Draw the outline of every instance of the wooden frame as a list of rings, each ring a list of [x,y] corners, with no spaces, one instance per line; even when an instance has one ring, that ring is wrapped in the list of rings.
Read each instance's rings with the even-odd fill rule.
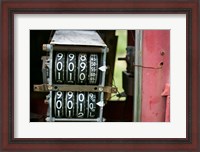
[[[175,0],[171,1],[163,0],[162,1],[150,0],[150,2],[146,0],[139,1],[135,0],[126,2],[119,0],[109,2],[103,1],[90,1],[90,0],[74,2],[70,1],[63,2],[63,1],[44,0],[40,1],[20,1],[22,0],[13,1],[15,0],[7,1],[6,0],[1,2],[2,13],[1,18],[1,67],[0,65],[1,72],[0,76],[1,80],[1,118],[0,116],[1,124],[1,151],[11,151],[46,150],[57,151],[66,150],[73,151],[82,150],[86,151],[91,150],[101,150],[108,151],[112,150],[129,151],[138,151],[142,150],[149,151],[159,151],[163,150],[170,151],[200,151],[199,113],[200,115],[198,108],[199,78],[199,52],[198,52],[200,45],[198,44],[199,36],[199,25],[200,5],[198,0]],[[83,13],[94,14],[107,14],[111,13],[126,14],[151,14],[149,13],[158,14],[187,14],[187,20],[187,80],[187,129],[187,138],[182,139],[130,139],[126,138],[114,139],[88,139],[90,138],[79,139],[15,139],[13,134],[14,130],[13,115],[14,117],[14,37],[14,15],[17,14],[56,14],[60,12],[70,14],[74,13],[79,14]]]

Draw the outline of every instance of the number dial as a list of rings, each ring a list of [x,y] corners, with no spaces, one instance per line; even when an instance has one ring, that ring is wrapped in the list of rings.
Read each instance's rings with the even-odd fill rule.
[[[88,76],[89,82],[88,80],[89,84],[96,84],[97,83],[98,71],[98,55],[96,54],[90,54],[89,61],[89,72]]]
[[[95,84],[97,83],[98,75],[98,59],[98,54],[92,54],[88,55],[89,59],[87,58],[87,54],[85,53],[79,53],[77,57],[75,53],[67,52],[66,54],[62,53],[59,53],[55,54],[55,82],[58,83],[78,84],[87,84],[87,80],[89,85],[90,84]],[[64,96],[64,92],[59,91],[57,91],[54,95],[54,100],[53,104],[54,108],[54,114],[56,118],[90,118],[95,118],[96,116],[96,111],[97,107],[96,105],[97,99],[97,95],[96,93],[88,92],[89,93],[83,92],[65,92],[66,93]],[[66,57],[66,62],[65,60]]]
[[[79,92],[78,94],[77,92],[77,96],[76,109],[76,117],[79,118],[83,118],[85,115],[85,93]]]
[[[76,55],[73,53],[67,53],[66,66],[66,81],[67,83],[71,83],[71,84],[75,83],[76,77]]]
[[[65,54],[63,53],[57,53],[55,59],[55,82],[59,83],[63,83],[64,81],[64,77],[65,63],[64,65],[65,61]]]
[[[87,100],[87,118],[94,118],[96,115],[96,97],[97,99],[96,93],[88,93]]]
[[[77,76],[77,80],[78,84],[85,84],[87,79],[86,80],[87,72],[87,54],[83,53],[80,53],[78,56],[78,63]]]
[[[64,116],[64,96],[63,92],[59,91],[57,92],[55,92],[54,103],[54,111],[55,117],[60,118]]]
[[[75,105],[75,93],[73,92],[66,92],[65,101],[65,117],[70,118],[74,117]]]

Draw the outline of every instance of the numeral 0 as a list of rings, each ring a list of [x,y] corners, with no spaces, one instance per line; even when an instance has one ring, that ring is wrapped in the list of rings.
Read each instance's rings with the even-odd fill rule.
[[[86,77],[84,73],[82,73],[79,75],[79,79],[83,81],[84,79],[85,81],[85,77]]]
[[[63,67],[62,61],[61,63],[60,61],[58,62],[57,63],[56,67],[58,71],[61,71]]]
[[[62,104],[61,100],[57,100],[56,103],[56,107],[58,110],[62,108]]]
[[[91,110],[94,108],[94,104],[92,103],[91,104],[90,102],[89,107]]]
[[[84,93],[83,95],[82,93],[78,95],[78,98],[80,102],[84,101]]]
[[[69,110],[73,108],[73,103],[70,99],[67,103],[67,107]]]
[[[70,73],[71,72],[74,70],[74,63],[72,62],[71,61],[68,65]]]

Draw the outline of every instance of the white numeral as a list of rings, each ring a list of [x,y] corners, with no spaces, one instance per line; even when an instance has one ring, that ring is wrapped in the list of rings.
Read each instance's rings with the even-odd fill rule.
[[[58,71],[61,71],[63,67],[62,61],[61,63],[60,61],[58,62],[57,63],[56,67]]]
[[[81,61],[85,61],[86,59],[86,55],[81,55],[80,58]]]
[[[85,114],[82,113],[78,113],[78,117],[81,117]]]
[[[92,110],[94,107],[93,103],[90,103],[89,106],[90,109]]]
[[[73,108],[73,103],[70,99],[67,103],[67,107],[69,110]]]
[[[79,93],[78,98],[80,102],[84,101],[84,94],[80,94]]]
[[[96,66],[96,62],[91,62],[91,66]]]
[[[57,54],[58,60],[61,60],[63,56],[63,54],[61,53],[59,53]]]
[[[85,81],[85,77],[86,77],[84,73],[82,73],[79,75],[79,79],[83,81],[84,79]]]
[[[71,72],[74,70],[74,63],[72,62],[71,61],[68,65],[70,73]]]
[[[56,98],[60,99],[62,97],[62,93],[63,92],[59,91],[55,94],[59,97]]]
[[[69,73],[69,80],[72,80],[72,73]]]
[[[73,93],[72,92],[68,92],[69,99],[71,99],[73,97]]]
[[[62,108],[62,104],[61,100],[57,100],[56,103],[56,107],[57,109],[61,109]]]
[[[74,58],[74,54],[69,54],[70,61],[72,61]]]
[[[90,99],[92,99],[93,98],[93,94],[91,92],[89,95]]]
[[[86,63],[84,62],[82,62],[80,63],[81,71],[84,71],[86,67]]]
[[[80,104],[80,112],[82,112],[83,108],[83,104],[81,102]]]

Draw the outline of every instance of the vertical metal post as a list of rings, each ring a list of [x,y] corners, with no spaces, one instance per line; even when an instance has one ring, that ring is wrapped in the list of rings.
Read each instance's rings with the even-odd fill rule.
[[[134,84],[134,102],[134,106],[133,121],[138,122],[141,120],[141,109],[142,93],[142,68],[138,66],[135,66],[134,79],[135,77]],[[135,64],[138,65],[142,65],[142,30],[136,30],[135,35],[136,40],[135,41]]]
[[[49,69],[49,77],[47,81],[50,86],[52,86],[52,70],[53,56],[53,45],[49,44],[44,44],[43,46],[43,50],[45,50],[49,52],[49,56],[48,61],[49,62],[48,64],[49,66],[48,65]],[[53,94],[52,91],[50,91],[48,103],[49,105],[49,117],[47,121],[50,121],[51,123],[52,119],[52,100],[53,96],[52,98]]]
[[[53,59],[53,48],[51,45],[50,54],[50,67],[51,67],[49,71],[50,73],[50,79],[49,83],[52,87],[52,69],[53,65],[52,67]],[[53,108],[52,103],[53,93],[54,92],[50,91],[50,100],[49,104],[50,110],[50,123],[52,120],[52,106]]]
[[[104,92],[100,92],[100,102],[102,102],[103,103],[100,107],[99,114],[99,121],[102,122],[103,122],[103,112],[104,100]],[[103,50],[103,52],[101,56],[101,60],[102,66],[106,66],[106,59],[107,51],[107,47],[104,47]],[[105,84],[105,80],[106,70],[105,71],[101,71],[102,75],[101,73],[101,81],[100,86],[104,87]]]

